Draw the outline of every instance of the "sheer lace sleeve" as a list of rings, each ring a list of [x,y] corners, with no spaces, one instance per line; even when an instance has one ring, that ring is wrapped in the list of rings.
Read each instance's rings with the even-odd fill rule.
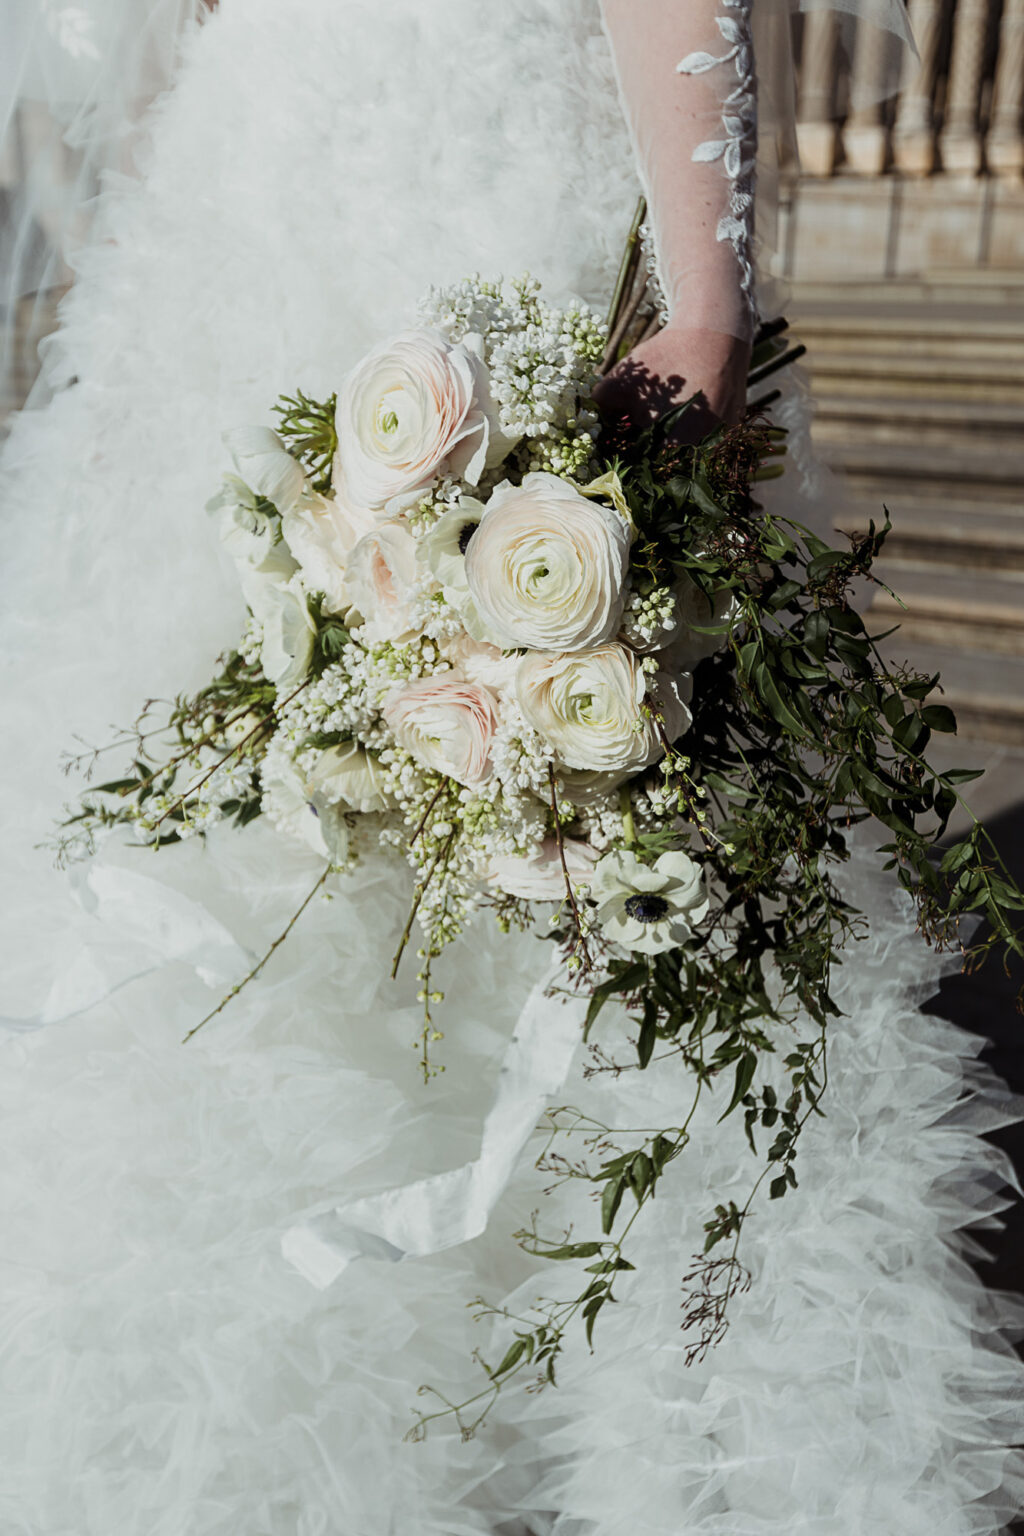
[[[860,25],[885,26],[913,46],[903,0],[602,0],[604,22],[612,47],[625,114],[633,136],[638,169],[649,207],[649,232],[667,318],[677,329],[718,331],[748,341],[755,325],[754,195],[758,169],[758,95],[762,96],[763,167],[772,167],[777,139],[785,136],[794,97],[789,29],[792,11],[829,8],[848,13]],[[762,174],[762,196],[770,194],[771,174]],[[759,223],[770,229],[772,219],[759,217]]]
[[[751,0],[604,0],[604,14],[649,210],[650,232],[667,315],[675,326],[720,331],[748,340],[754,329],[753,211],[757,146],[756,89],[751,28]]]

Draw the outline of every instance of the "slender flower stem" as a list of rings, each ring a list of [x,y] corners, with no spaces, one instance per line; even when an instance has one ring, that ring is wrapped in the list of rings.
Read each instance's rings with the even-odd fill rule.
[[[285,928],[276,938],[258,962],[242,981],[233,987],[216,1008],[212,1011],[187,1033],[182,1043],[187,1044],[200,1029],[223,1011],[232,999],[238,995],[262,970],[275,952],[286,939],[310,903],[325,883],[332,870],[328,864]]]
[[[575,924],[577,936],[576,952],[580,958],[584,972],[592,970],[592,963],[586,940],[582,918],[572,885],[572,881],[565,856],[564,841],[558,808],[554,765],[549,763],[548,770],[550,797],[554,826],[554,831],[568,900]]]
[[[637,836],[630,792],[628,785],[623,785],[619,793],[619,799],[625,842],[627,847],[636,846]]]
[[[454,826],[435,856],[426,874],[417,886],[412,906],[392,964],[391,978],[396,979],[400,963],[411,936],[413,924],[426,891],[434,874],[442,861],[447,859],[458,833],[459,828]]]
[[[279,707],[275,702],[274,709],[253,727],[222,756],[218,759],[206,773],[173,802],[153,825],[154,831],[171,815],[185,804],[188,798],[204,785],[224,764],[241,751],[248,742],[270,726],[275,719],[279,708],[283,708],[308,685],[308,678],[284,700]]]
[[[620,312],[630,287],[630,282],[640,257],[640,229],[646,213],[646,201],[642,196],[638,203],[624,249],[607,318],[607,328],[610,336],[615,329],[620,316]]]
[[[428,804],[417,827],[410,840],[409,848],[412,849],[423,833],[434,809],[441,797],[451,784],[450,778],[444,777]]]

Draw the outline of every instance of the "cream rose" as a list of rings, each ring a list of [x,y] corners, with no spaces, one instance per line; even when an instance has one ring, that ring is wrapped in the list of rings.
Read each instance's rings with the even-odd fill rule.
[[[372,515],[353,511],[344,502],[312,492],[306,492],[289,512],[282,516],[282,532],[286,543],[298,562],[303,584],[307,591],[323,593],[329,610],[336,613],[345,611],[349,603],[345,585],[346,570],[349,556],[360,538],[372,531],[375,525]]]
[[[372,351],[345,379],[336,414],[339,469],[350,499],[369,508],[384,508],[395,498],[410,499],[427,490],[437,474],[448,471],[475,485],[487,465],[496,418],[483,362],[466,343],[452,344],[428,330],[410,330]]]
[[[663,749],[656,723],[644,709],[645,702],[660,711],[667,740],[672,741],[689,726],[691,717],[685,701],[690,679],[656,675],[652,697],[648,698],[648,682],[639,657],[625,647],[614,643],[579,654],[527,654],[517,665],[513,691],[525,719],[548,741],[559,762],[568,768],[595,772],[638,771],[661,756]]]
[[[699,661],[715,654],[728,644],[729,630],[739,611],[739,603],[732,589],[724,588],[716,592],[713,603],[689,577],[683,575],[676,588],[679,617],[679,627],[671,642],[673,656],[678,664],[685,664],[690,670]],[[707,633],[700,630],[722,625],[720,633]]]
[[[622,616],[631,531],[618,512],[586,498],[564,480],[546,473],[528,474],[520,488],[507,484],[496,488],[467,547],[465,566],[470,595],[491,640],[505,648],[526,647],[539,650],[577,650],[603,643],[615,633]]]
[[[451,663],[458,676],[472,683],[480,683],[501,694],[512,685],[517,663],[517,657],[505,655],[493,645],[477,642],[467,634],[460,633],[439,643],[442,652]]]
[[[490,752],[497,721],[496,699],[490,689],[441,675],[413,680],[391,696],[383,711],[386,722],[400,745],[422,764],[471,788],[483,782],[491,771]]]
[[[260,660],[263,672],[280,692],[291,691],[306,677],[312,657],[316,632],[308,607],[307,595],[295,576],[284,585],[273,579],[253,574],[244,583],[245,594],[254,617],[262,629]]]
[[[505,894],[525,900],[561,900],[565,895],[565,874],[556,838],[546,838],[529,856],[508,855],[495,858],[488,875],[489,882]],[[590,845],[577,839],[565,838],[563,846],[566,867],[574,887],[589,887],[597,859],[597,853]]]
[[[375,642],[383,641],[402,642],[419,633],[420,627],[412,612],[414,589],[421,576],[417,558],[416,542],[404,521],[391,521],[379,525],[357,543],[348,559],[344,587],[345,601],[356,609],[366,623],[367,637]]]

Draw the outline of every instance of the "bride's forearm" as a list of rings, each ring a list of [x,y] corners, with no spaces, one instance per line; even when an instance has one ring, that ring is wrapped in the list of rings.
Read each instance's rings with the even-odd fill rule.
[[[659,271],[672,327],[722,333],[748,341],[753,329],[752,223],[756,148],[756,91],[750,35],[751,0],[602,0],[604,21],[611,42],[625,111],[633,137],[640,175],[648,200]]]

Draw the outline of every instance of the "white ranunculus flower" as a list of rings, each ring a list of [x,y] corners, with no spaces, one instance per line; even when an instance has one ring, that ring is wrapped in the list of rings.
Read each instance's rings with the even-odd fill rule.
[[[384,775],[376,756],[353,740],[322,751],[309,776],[313,804],[319,812],[324,807],[345,806],[364,814],[388,810],[389,801],[383,787]]]
[[[365,619],[367,637],[374,642],[387,641],[401,643],[413,637],[421,631],[412,610],[415,586],[423,575],[418,563],[416,542],[406,523],[395,520],[380,524],[358,541],[348,558],[345,583],[345,600]]]
[[[532,473],[517,487],[507,483],[495,489],[466,551],[466,576],[475,608],[494,643],[506,648],[571,651],[602,644],[616,632],[622,615],[631,536],[629,527],[615,510],[588,499],[562,478],[546,473]]]
[[[491,772],[490,751],[497,723],[497,702],[493,693],[484,687],[441,675],[412,680],[390,696],[383,710],[384,717],[398,744],[425,766],[471,788],[483,782]]]
[[[316,630],[308,608],[307,595],[296,576],[284,583],[264,573],[253,572],[243,579],[243,590],[254,617],[262,629],[260,660],[263,672],[280,692],[288,692],[297,687],[306,676],[313,653]]]
[[[363,505],[381,510],[396,498],[410,501],[427,490],[438,473],[449,472],[475,485],[490,461],[493,433],[501,459],[509,448],[497,432],[497,414],[490,397],[487,370],[476,350],[465,341],[453,345],[431,330],[411,330],[374,349],[346,378],[337,407],[338,465],[350,498]]]
[[[597,905],[597,918],[609,939],[634,952],[657,955],[685,943],[708,914],[709,902],[703,869],[681,850],[662,854],[652,866],[644,865],[630,850],[620,849],[606,854],[596,866],[591,884],[591,898]]]
[[[323,592],[327,609],[335,613],[343,613],[349,604],[344,583],[348,558],[359,539],[371,531],[375,525],[371,514],[354,514],[343,502],[309,491],[302,496],[292,509],[282,517],[282,530],[285,541],[298,562],[303,584],[308,592]]]
[[[605,773],[638,771],[663,755],[659,730],[644,705],[659,709],[668,741],[674,741],[690,724],[688,677],[671,678],[659,672],[653,680],[653,696],[648,699],[648,683],[639,657],[621,645],[613,643],[582,653],[531,653],[519,659],[513,689],[524,718],[548,741],[559,762],[568,768]]]
[[[489,883],[505,894],[525,900],[560,900],[566,895],[565,876],[556,838],[547,838],[528,856],[504,855],[494,859],[488,875]],[[589,887],[597,859],[597,853],[590,845],[578,839],[564,838],[563,845],[566,867],[574,887]]]
[[[279,435],[270,428],[259,426],[235,428],[223,434],[223,440],[230,452],[240,475],[248,486],[271,502],[282,514],[292,509],[306,488],[306,479],[301,465],[288,451]]]

